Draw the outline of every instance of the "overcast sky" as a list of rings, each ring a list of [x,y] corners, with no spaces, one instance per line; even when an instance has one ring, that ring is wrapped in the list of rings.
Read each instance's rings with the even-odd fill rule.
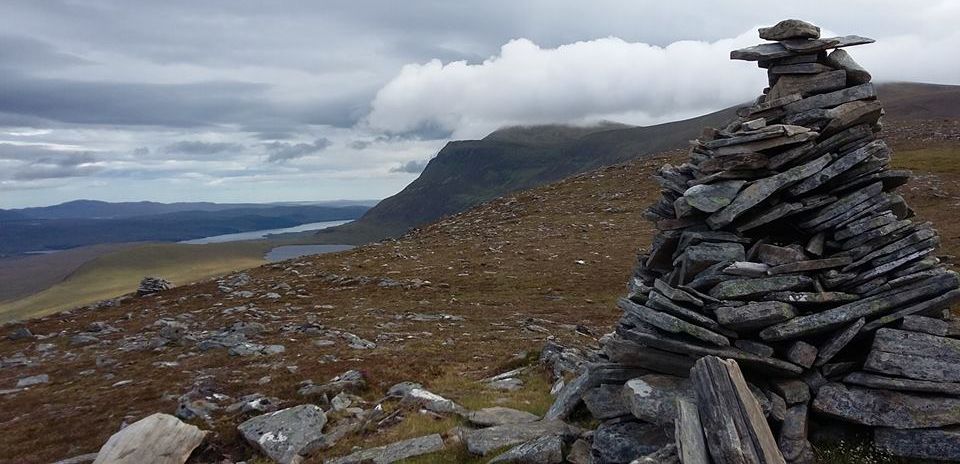
[[[451,138],[478,138],[503,125],[553,122],[586,123],[603,120],[647,125],[701,114],[754,98],[765,84],[765,74],[750,63],[728,61],[729,50],[757,43],[756,28],[792,16],[819,24],[827,33],[866,35],[879,42],[848,50],[881,81],[901,80],[960,84],[960,1],[904,1],[704,2],[699,0],[566,2],[562,1],[302,1],[208,0],[135,2],[125,0],[5,1],[0,7],[0,208],[51,204],[74,199],[248,202],[383,198],[398,191],[415,178],[428,160]]]

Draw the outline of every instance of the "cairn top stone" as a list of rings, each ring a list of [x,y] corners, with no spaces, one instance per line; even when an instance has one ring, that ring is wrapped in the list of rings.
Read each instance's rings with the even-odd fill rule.
[[[794,39],[818,39],[820,36],[820,27],[798,19],[787,19],[777,23],[775,26],[760,28],[759,33],[761,39],[776,41]]]

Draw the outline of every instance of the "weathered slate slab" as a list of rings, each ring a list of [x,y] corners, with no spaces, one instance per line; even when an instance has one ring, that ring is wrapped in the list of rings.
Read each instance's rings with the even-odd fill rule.
[[[749,330],[758,329],[791,319],[797,315],[796,309],[788,303],[772,301],[768,302],[753,302],[737,307],[721,307],[716,310],[716,317],[721,325],[737,330]]]
[[[739,368],[735,362],[709,356],[699,359],[691,371],[691,380],[694,386],[700,418],[702,422],[707,447],[714,462],[720,464],[742,463],[747,464],[784,464],[785,462],[756,398],[750,390]]]
[[[776,98],[790,94],[799,93],[804,96],[841,89],[846,86],[846,72],[842,70],[832,70],[827,72],[823,72],[816,74],[807,74],[785,75],[781,76],[771,90],[769,94],[770,98]]]
[[[659,312],[645,306],[639,305],[625,298],[621,298],[618,302],[618,307],[625,312],[635,317],[644,322],[664,331],[672,333],[688,335],[697,339],[720,346],[729,346],[730,342],[728,338],[710,330],[693,324],[668,314]]]
[[[822,73],[835,70],[834,68],[815,62],[809,63],[799,63],[773,66],[768,69],[769,73],[774,75],[791,74],[813,74]]]
[[[720,299],[743,299],[762,295],[769,292],[808,289],[814,281],[809,277],[801,275],[789,275],[760,278],[727,280],[718,284],[709,292],[710,296]]]
[[[930,317],[912,315],[910,316],[904,316],[901,321],[900,328],[907,331],[920,332],[936,336],[947,337],[950,333],[950,323],[944,320]]]
[[[796,39],[792,39],[784,40],[780,42],[786,49],[798,53],[813,53],[825,50],[831,48],[835,48],[867,44],[875,42],[873,39],[852,35],[847,36],[815,39],[810,40]]]
[[[578,377],[565,385],[557,395],[554,402],[545,414],[543,420],[547,422],[567,418],[580,402],[584,393],[592,388],[605,383],[621,383],[647,373],[645,369],[624,365],[608,363],[593,363],[588,365]]]
[[[931,460],[956,461],[960,460],[960,428],[953,427],[940,429],[900,430],[889,428],[878,428],[874,430],[874,446],[895,456],[918,459]]]
[[[799,249],[790,247],[783,247],[764,243],[757,246],[757,257],[764,263],[772,267],[804,260],[808,259],[806,255]]]
[[[948,308],[960,298],[960,290],[954,289],[946,292],[937,297],[925,300],[874,320],[864,326],[860,332],[869,332],[902,319],[907,316],[925,313],[942,309]]]
[[[819,187],[872,156],[883,151],[889,150],[886,145],[882,140],[877,140],[858,149],[844,155],[816,174],[787,189],[788,194],[794,196],[799,196],[804,194]]]
[[[604,384],[587,391],[583,396],[583,402],[593,417],[599,420],[604,420],[627,415],[632,413],[623,399],[622,392],[624,387],[617,384]]]
[[[723,272],[728,274],[749,277],[758,277],[767,275],[767,271],[771,268],[768,264],[743,261],[739,261],[732,264],[724,269]]]
[[[662,373],[681,376],[687,375],[696,359],[686,355],[673,352],[665,351],[624,339],[618,335],[607,339],[603,345],[604,352],[611,361],[627,367],[640,368]]]
[[[645,305],[649,307],[679,318],[683,319],[699,326],[714,330],[720,328],[717,322],[695,311],[677,304],[667,297],[656,291],[651,291],[648,296],[648,299]]]
[[[175,417],[167,414],[156,413],[130,425],[111,436],[98,452],[94,464],[138,464],[147,462],[161,464],[183,464],[195,448],[200,445],[207,433],[192,425],[185,424]]]
[[[866,372],[852,372],[843,378],[843,383],[878,389],[944,394],[954,396],[960,396],[960,383],[950,382],[938,382],[889,377]]]
[[[593,463],[598,464],[606,463],[611,464],[628,463],[645,455],[655,452],[670,442],[669,438],[659,425],[639,422],[624,422],[608,421],[601,424],[594,433],[592,449]]]
[[[677,445],[680,462],[687,464],[711,464],[697,405],[692,399],[678,398],[676,407],[677,411],[677,419],[675,423],[675,441]]]
[[[736,50],[730,52],[730,59],[735,60],[755,61],[768,60],[787,57],[796,54],[779,43],[765,43],[745,48]]]
[[[920,333],[887,328],[877,330],[872,347],[864,365],[865,370],[921,380],[948,382],[960,382],[960,340]]]
[[[732,180],[706,184],[695,185],[686,190],[682,198],[692,207],[704,212],[712,213],[730,204],[731,202],[746,183],[746,181],[740,180]]]
[[[703,307],[705,301],[685,290],[673,287],[661,279],[656,279],[654,282],[654,287],[657,291],[671,300],[679,303],[690,304],[697,307]]]
[[[787,359],[792,362],[806,368],[810,368],[813,365],[818,353],[817,347],[803,341],[796,341],[791,345],[786,354]]]
[[[817,358],[814,365],[823,366],[831,360],[856,337],[860,330],[865,324],[865,318],[860,318],[842,330],[835,333],[822,345],[818,351]]]
[[[881,294],[817,313],[800,316],[779,324],[767,328],[760,332],[761,339],[768,341],[776,341],[793,339],[799,337],[831,330],[862,317],[868,317],[922,299],[931,297],[960,286],[960,280],[953,274],[928,279],[915,287],[889,296]]]
[[[841,257],[820,259],[818,260],[809,260],[801,261],[785,264],[771,268],[768,272],[771,275],[804,272],[841,267],[851,263],[853,259],[847,255]]]
[[[809,128],[802,126],[778,124],[763,127],[757,130],[749,132],[736,133],[732,137],[722,138],[716,138],[702,143],[704,147],[711,150],[726,146],[737,145],[784,136],[789,136],[809,132]]]
[[[759,356],[740,349],[712,347],[697,345],[678,340],[666,338],[657,334],[635,330],[618,330],[624,337],[642,344],[667,351],[698,356],[716,356],[728,359],[732,359],[748,367],[781,376],[795,376],[801,374],[803,370],[801,367],[786,361],[771,357]]]
[[[818,412],[839,419],[870,426],[903,429],[910,429],[947,426],[960,423],[960,399],[943,396],[917,395],[891,391],[849,387],[839,383],[829,383],[821,388],[813,403],[813,408]]]
[[[729,205],[709,216],[705,222],[713,229],[718,229],[729,224],[739,216],[755,206],[780,190],[815,174],[825,167],[831,160],[830,155],[825,155],[806,164],[792,168],[782,173],[759,180],[742,190]]]
[[[837,106],[844,103],[859,100],[869,100],[876,99],[877,94],[874,86],[870,83],[860,85],[839,90],[832,92],[812,96],[784,105],[783,108],[788,112],[797,113],[817,108],[828,108]]]
[[[246,441],[275,461],[281,464],[288,464],[300,461],[299,454],[323,436],[322,430],[327,421],[325,413],[318,406],[311,404],[305,404],[254,417],[240,424],[237,429]]]
[[[817,138],[820,133],[808,130],[804,132],[792,133],[789,135],[783,135],[778,137],[735,145],[727,146],[723,146],[712,150],[713,156],[728,156],[743,153],[749,153],[775,149],[785,146],[803,143]]]

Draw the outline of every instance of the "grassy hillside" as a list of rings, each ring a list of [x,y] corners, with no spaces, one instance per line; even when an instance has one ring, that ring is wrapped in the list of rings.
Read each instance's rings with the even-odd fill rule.
[[[202,245],[168,244],[149,244],[120,249],[99,256],[81,265],[63,281],[43,291],[15,301],[0,304],[0,323],[8,321],[45,315],[135,291],[141,278],[145,276],[155,276],[164,278],[178,285],[223,274],[231,271],[253,267],[264,263],[263,254],[275,245],[268,241],[249,241]]]

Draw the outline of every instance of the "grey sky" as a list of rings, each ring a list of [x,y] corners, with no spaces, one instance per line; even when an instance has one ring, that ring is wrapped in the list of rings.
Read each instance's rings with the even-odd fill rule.
[[[404,187],[449,137],[479,137],[501,125],[552,122],[583,123],[608,119],[643,125],[691,116],[749,99],[762,87],[765,75],[747,63],[727,61],[728,49],[757,42],[755,28],[786,17],[802,17],[838,34],[859,34],[877,38],[879,43],[850,50],[880,80],[908,80],[960,84],[960,63],[952,58],[960,45],[960,2],[845,1],[770,2],[634,1],[484,1],[480,2],[306,1],[267,2],[246,0],[134,2],[121,0],[11,1],[0,10],[0,207],[43,205],[78,198],[175,201],[271,201],[385,197]]]

